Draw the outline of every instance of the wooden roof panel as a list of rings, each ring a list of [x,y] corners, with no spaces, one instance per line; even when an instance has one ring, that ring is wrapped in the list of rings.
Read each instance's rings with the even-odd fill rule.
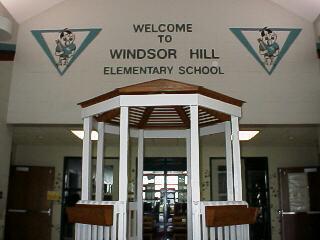
[[[138,95],[161,94],[181,94],[196,93],[201,94],[210,98],[216,99],[233,105],[240,106],[245,102],[217,92],[207,89],[201,86],[194,85],[180,82],[166,79],[158,79],[150,81],[136,84],[129,86],[118,88],[110,92],[101,95],[86,101],[79,103],[79,105],[83,108],[90,106],[95,104],[115,97],[121,95]]]
[[[126,87],[115,89],[115,90],[78,104],[83,108],[115,97],[121,95],[129,95],[134,94],[138,95],[155,94],[174,94],[196,93],[231,104],[238,106],[241,106],[244,102],[199,86],[165,79],[160,79],[142,83]],[[142,129],[150,129],[173,128],[186,129],[190,128],[190,106],[158,106],[152,107],[141,106],[137,107],[129,107],[129,123],[131,127]],[[201,127],[218,123],[230,120],[230,116],[227,114],[203,107],[199,105],[199,126]],[[95,117],[97,121],[111,123],[109,124],[119,125],[120,119],[120,107],[119,107]]]

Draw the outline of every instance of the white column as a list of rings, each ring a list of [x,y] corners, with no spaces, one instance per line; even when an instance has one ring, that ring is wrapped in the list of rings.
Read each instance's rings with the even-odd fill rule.
[[[120,142],[119,165],[119,209],[120,215],[119,213],[118,236],[118,240],[127,240],[127,211],[128,189],[128,152],[129,130],[129,116],[128,107],[121,107],[120,114]]]
[[[143,188],[143,171],[144,151],[144,132],[143,130],[139,130],[138,143],[138,155],[137,174],[137,225],[137,239],[143,239]]]
[[[96,199],[97,201],[101,201],[103,200],[104,192],[104,138],[105,134],[104,129],[104,122],[98,122],[98,133],[97,152],[96,171]]]
[[[192,213],[193,235],[193,240],[199,239],[201,235],[200,211],[200,182],[199,159],[199,138],[198,115],[198,106],[190,106],[190,116],[191,120],[190,124],[191,132],[190,141],[191,163],[191,184],[192,194],[191,192],[192,200]]]
[[[190,149],[191,141],[190,130],[186,130],[187,132],[186,142],[187,168],[187,175],[188,179],[187,188],[187,228],[188,240],[192,240],[192,200],[191,181],[191,153]]]
[[[234,173],[234,195],[235,201],[241,201],[242,199],[242,188],[241,167],[240,147],[239,140],[239,128],[238,117],[232,116],[231,119],[232,140],[232,146]]]
[[[92,122],[92,117],[87,117],[85,118],[84,119],[84,135],[83,142],[82,163],[82,190],[81,199],[84,200],[91,200],[91,182],[92,178],[91,176],[92,170],[91,172],[92,154],[92,144],[91,140]]]
[[[226,121],[225,124],[225,140],[226,156],[226,160],[227,180],[227,200],[230,201],[234,201],[234,192],[233,173],[233,159],[232,154],[231,127],[230,121]]]

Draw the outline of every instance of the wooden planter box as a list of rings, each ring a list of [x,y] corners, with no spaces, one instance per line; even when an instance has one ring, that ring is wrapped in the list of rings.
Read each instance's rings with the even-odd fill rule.
[[[107,226],[112,226],[113,224],[113,205],[94,205],[82,204],[78,204],[74,207],[68,207],[66,210],[68,218],[69,223],[78,223],[94,225]]]
[[[258,213],[258,208],[246,207],[248,206],[242,205],[228,205],[226,206],[209,206],[205,207],[206,221],[206,225],[209,227],[218,227],[235,225],[248,224],[255,224]]]

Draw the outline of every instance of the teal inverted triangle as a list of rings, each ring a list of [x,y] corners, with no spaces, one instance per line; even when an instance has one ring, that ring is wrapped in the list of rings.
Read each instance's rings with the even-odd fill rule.
[[[89,33],[77,48],[75,52],[71,58],[67,66],[62,70],[60,70],[56,63],[55,59],[50,50],[48,45],[43,36],[43,34],[48,33],[59,33],[64,29],[54,30],[32,30],[31,32],[45,53],[49,59],[61,76],[67,71],[72,64],[80,55],[85,49],[94,39],[99,33],[102,30],[99,28],[94,28],[90,29],[67,29],[75,33],[78,32],[89,32]]]
[[[266,67],[264,63],[261,59],[258,54],[250,43],[247,39],[243,33],[243,32],[248,31],[255,31],[260,32],[258,31],[262,29],[260,28],[230,28],[230,30],[246,48],[256,60],[265,70],[270,76],[274,71],[281,60],[289,49],[300,33],[302,29],[290,28],[270,28],[273,32],[278,32],[282,31],[289,32],[289,34],[278,55],[275,60],[275,61],[270,70]]]

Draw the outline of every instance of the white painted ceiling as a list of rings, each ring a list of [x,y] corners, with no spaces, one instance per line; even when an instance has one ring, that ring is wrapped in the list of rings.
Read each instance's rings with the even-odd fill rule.
[[[0,1],[8,10],[18,23],[22,23],[30,18],[39,14],[44,11],[61,2],[66,0],[0,0]],[[317,17],[320,13],[320,0],[267,0],[273,2],[294,13],[297,15],[302,17],[312,22],[314,22]]]
[[[320,13],[320,0],[270,0],[273,2],[294,13],[297,15],[302,17],[312,22],[314,22],[319,15]]]
[[[0,0],[0,1],[10,13],[19,24],[45,11],[55,5],[61,2],[66,1],[64,0]]]

